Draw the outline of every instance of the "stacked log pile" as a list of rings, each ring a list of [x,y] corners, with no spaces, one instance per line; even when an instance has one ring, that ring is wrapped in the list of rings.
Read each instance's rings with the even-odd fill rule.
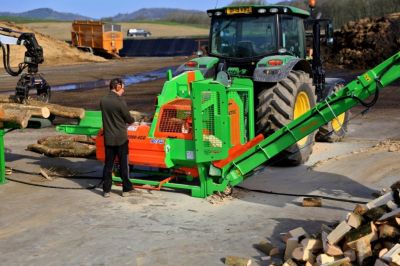
[[[82,119],[85,114],[85,110],[81,108],[76,108],[63,106],[55,104],[45,103],[40,101],[32,100],[28,100],[23,104],[19,103],[15,96],[5,95],[0,95],[0,123],[4,122],[13,124],[18,127],[23,128],[27,127],[29,119],[33,116],[36,117],[48,118],[50,115],[63,117],[67,118],[71,118]]]
[[[353,212],[347,214],[345,220],[332,227],[323,225],[319,234],[314,236],[310,235],[301,228],[297,228],[283,235],[282,239],[286,244],[284,255],[283,265],[289,266],[298,265],[371,265],[379,266],[392,265],[400,265],[400,181],[392,185],[392,191],[372,201],[365,205],[357,205]],[[280,265],[282,261],[275,262],[271,254],[267,254],[266,258],[270,260],[270,265]]]
[[[95,142],[92,138],[85,136],[76,136],[61,135],[57,136],[47,137],[37,140],[37,144],[32,144],[27,147],[28,150],[42,154],[52,157],[77,157],[82,158],[89,157],[95,155],[96,149]]]
[[[335,46],[332,51],[331,56],[331,62],[353,68],[370,68],[375,66],[388,58],[398,51],[400,46],[400,17],[395,15],[391,16],[378,18],[367,18],[356,21],[349,22],[341,28],[341,30],[335,33]]]

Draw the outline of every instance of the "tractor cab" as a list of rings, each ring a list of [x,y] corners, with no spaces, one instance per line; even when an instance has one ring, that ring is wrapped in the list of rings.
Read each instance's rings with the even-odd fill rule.
[[[240,63],[254,63],[267,56],[282,54],[286,54],[301,58],[305,58],[306,49],[305,44],[304,19],[310,16],[308,12],[294,7],[282,6],[274,6],[229,7],[218,9],[208,10],[208,15],[212,18],[211,23],[209,47],[209,51],[210,55],[225,60],[231,64]]]

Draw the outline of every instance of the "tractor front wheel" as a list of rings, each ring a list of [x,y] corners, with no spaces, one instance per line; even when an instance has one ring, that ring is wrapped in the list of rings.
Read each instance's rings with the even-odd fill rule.
[[[256,108],[256,132],[267,137],[303,114],[315,106],[316,104],[315,88],[312,84],[312,80],[307,73],[300,71],[291,71],[287,77],[272,86],[262,85],[264,86],[260,91],[258,95],[258,104]],[[311,155],[314,143],[315,133],[312,133],[287,149],[279,155],[273,160],[273,164],[294,166],[305,163]]]

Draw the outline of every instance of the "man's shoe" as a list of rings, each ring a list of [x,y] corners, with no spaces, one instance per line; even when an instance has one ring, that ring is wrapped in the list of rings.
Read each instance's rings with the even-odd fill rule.
[[[140,195],[141,193],[141,192],[135,189],[125,192],[122,192],[122,197],[127,197]]]
[[[109,198],[111,196],[110,192],[104,192],[103,195],[104,198]]]

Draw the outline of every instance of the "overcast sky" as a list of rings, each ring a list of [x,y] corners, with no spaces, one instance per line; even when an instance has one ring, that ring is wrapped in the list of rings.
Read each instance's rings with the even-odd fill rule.
[[[118,13],[129,13],[137,10],[143,8],[163,7],[199,10],[203,11],[211,8],[224,6],[232,2],[232,0],[110,0],[32,0],[0,0],[0,10],[4,12],[21,12],[44,7],[50,8],[62,12],[67,12],[76,13],[95,18],[107,17],[116,15]],[[269,0],[268,3],[275,3],[279,0]]]

